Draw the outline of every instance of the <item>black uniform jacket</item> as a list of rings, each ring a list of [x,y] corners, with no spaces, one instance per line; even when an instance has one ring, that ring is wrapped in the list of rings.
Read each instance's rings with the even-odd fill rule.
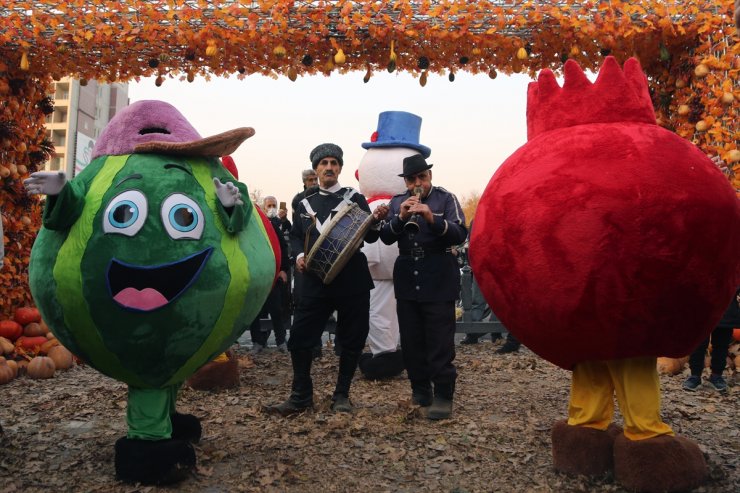
[[[405,224],[399,217],[401,203],[410,197],[410,192],[396,195],[391,199],[389,214],[381,229],[381,240],[388,245],[398,241],[399,255],[394,266],[394,285],[396,299],[426,302],[453,301],[458,298],[460,289],[460,272],[456,257],[449,251],[451,247],[462,244],[467,236],[464,214],[455,195],[440,187],[432,187],[429,194],[421,202],[429,206],[434,216],[434,222],[430,225],[420,216],[418,222],[420,228],[418,233],[412,235],[404,228]]]
[[[300,252],[308,254],[323,230],[324,225],[328,225],[344,201],[354,202],[363,210],[370,213],[370,209],[364,196],[350,187],[335,187],[332,192],[319,189],[308,189],[305,197],[298,202],[291,231],[291,240],[292,250],[297,257]],[[347,296],[365,293],[374,287],[365,255],[358,249],[335,279],[328,285],[324,285],[322,281],[316,274],[308,272],[303,276],[302,295],[322,297]],[[371,243],[377,241],[379,234],[378,230],[370,228],[364,237],[364,241]],[[307,247],[304,252],[304,241],[307,233],[309,238]],[[314,214],[316,221],[316,225],[312,227]]]

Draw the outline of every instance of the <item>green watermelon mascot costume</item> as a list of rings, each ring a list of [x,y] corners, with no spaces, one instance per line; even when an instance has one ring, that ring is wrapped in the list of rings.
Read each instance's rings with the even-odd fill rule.
[[[552,435],[554,466],[560,471],[596,476],[612,473],[618,482],[632,491],[688,491],[703,483],[708,469],[698,445],[678,435],[660,417],[660,390],[656,364],[657,356],[679,357],[690,353],[715,327],[735,293],[740,276],[740,202],[724,176],[698,146],[657,125],[645,75],[636,59],[627,59],[622,70],[614,58],[607,57],[594,84],[573,60],[565,63],[562,88],[548,69],[528,89],[528,142],[508,158],[495,173],[480,200],[470,247],[471,262],[481,289],[494,312],[517,339],[545,359],[572,372],[568,419],[555,424]],[[624,422],[623,430],[613,424],[615,394]]]
[[[178,390],[189,375],[225,351],[238,338],[258,312],[268,294],[276,272],[274,247],[263,221],[249,200],[247,190],[221,164],[217,156],[228,155],[255,132],[250,128],[241,128],[203,139],[175,107],[160,101],[139,101],[119,112],[102,132],[93,151],[93,161],[70,182],[63,173],[37,172],[24,183],[29,193],[47,194],[43,225],[33,247],[29,271],[31,291],[45,321],[61,342],[83,361],[103,373],[128,385],[127,436],[118,440],[115,447],[115,472],[122,481],[163,485],[185,478],[195,466],[195,453],[191,443],[200,440],[201,427],[196,417],[176,412],[175,403]]]

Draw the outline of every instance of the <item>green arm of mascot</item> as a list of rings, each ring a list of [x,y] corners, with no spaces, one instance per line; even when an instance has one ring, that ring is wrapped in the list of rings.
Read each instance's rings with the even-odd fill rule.
[[[139,101],[119,112],[102,132],[93,151],[93,161],[70,182],[59,172],[37,172],[24,182],[28,193],[48,195],[42,226],[33,248],[29,270],[32,295],[50,329],[68,349],[102,373],[128,384],[127,435],[115,443],[116,476],[123,481],[165,485],[185,479],[196,464],[192,442],[197,442],[202,432],[198,418],[175,411],[176,394],[186,378],[230,347],[258,312],[270,290],[275,274],[275,251],[260,214],[255,213],[244,184],[235,181],[217,158],[231,153],[255,131],[250,128],[241,128],[203,139],[175,107],[160,101]]]

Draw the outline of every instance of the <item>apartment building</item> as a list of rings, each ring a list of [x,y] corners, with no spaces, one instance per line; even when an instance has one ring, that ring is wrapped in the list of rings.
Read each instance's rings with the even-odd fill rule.
[[[54,112],[46,118],[47,137],[55,145],[55,154],[45,166],[45,170],[61,170],[66,172],[69,178],[73,177],[89,163],[92,149],[101,131],[118,111],[129,104],[128,91],[128,84],[119,83],[107,84],[100,84],[95,81],[90,81],[83,86],[78,79],[64,78],[54,84]]]

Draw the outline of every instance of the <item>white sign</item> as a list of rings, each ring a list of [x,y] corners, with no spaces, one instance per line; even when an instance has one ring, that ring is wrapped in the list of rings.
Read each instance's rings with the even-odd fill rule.
[[[75,175],[79,174],[90,162],[93,148],[95,143],[95,140],[79,132],[76,135],[75,169]]]

